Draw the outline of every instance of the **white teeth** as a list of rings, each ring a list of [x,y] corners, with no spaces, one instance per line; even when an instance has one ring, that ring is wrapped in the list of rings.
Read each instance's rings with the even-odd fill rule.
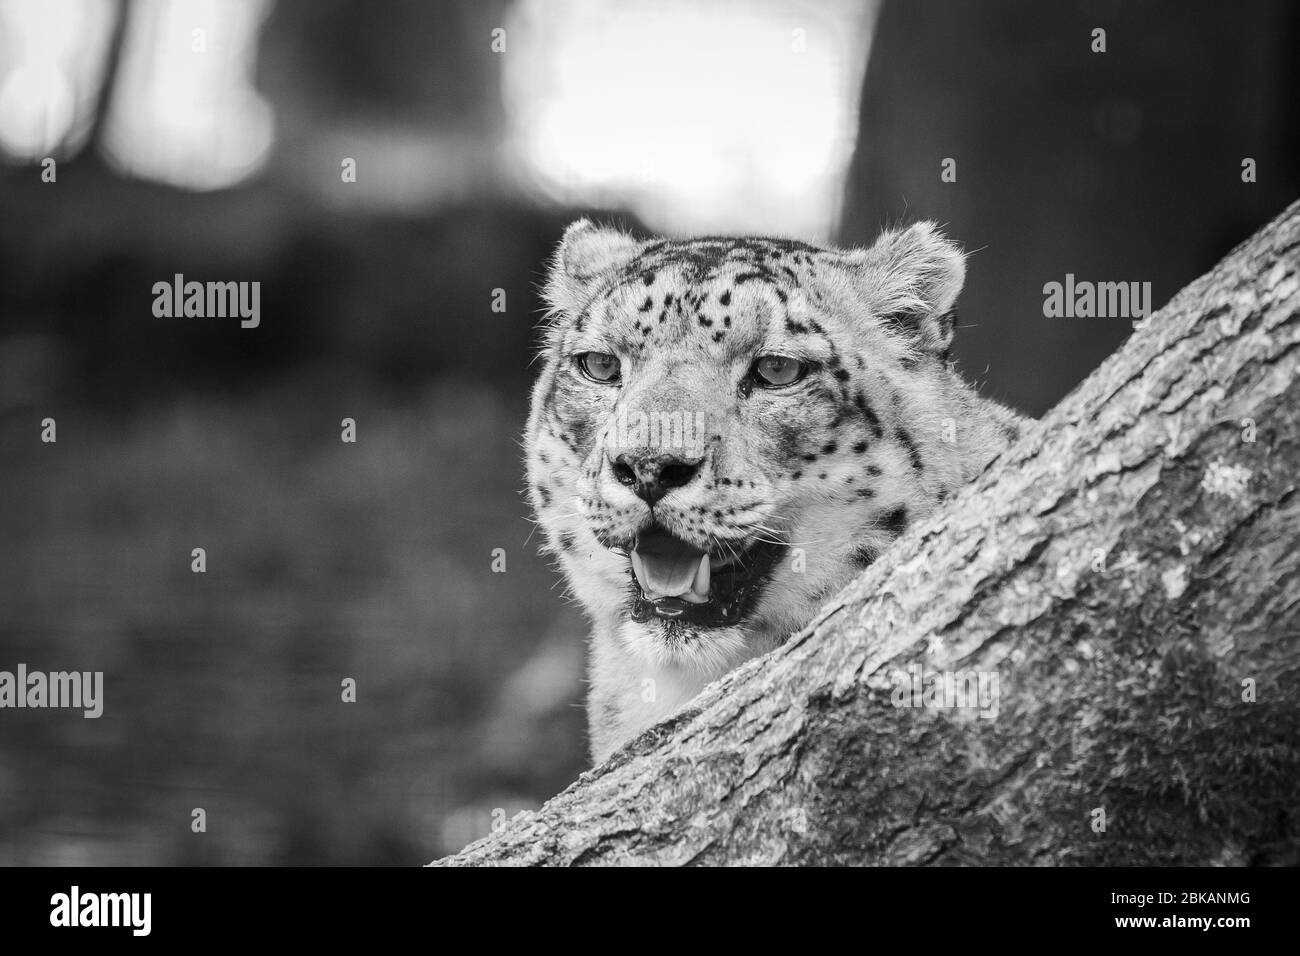
[[[709,600],[710,580],[710,557],[706,554],[702,556],[693,581],[691,590],[681,597],[688,602],[699,604],[705,603]]]
[[[647,585],[641,558],[635,550],[631,550],[630,554],[633,571],[639,585],[647,598],[653,599],[659,596],[652,593]]]
[[[639,586],[640,586],[644,592],[646,588],[642,563],[640,557],[634,549],[630,553],[631,564],[633,571]]]

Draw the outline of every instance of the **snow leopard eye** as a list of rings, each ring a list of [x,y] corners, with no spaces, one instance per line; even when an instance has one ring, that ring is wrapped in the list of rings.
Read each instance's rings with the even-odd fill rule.
[[[804,363],[791,357],[775,355],[764,355],[755,360],[751,373],[761,385],[768,387],[777,387],[791,384],[803,378],[807,370]]]
[[[598,383],[609,384],[618,383],[620,374],[620,360],[615,356],[607,353],[595,352],[586,352],[575,356],[575,360],[582,373],[588,378]]]

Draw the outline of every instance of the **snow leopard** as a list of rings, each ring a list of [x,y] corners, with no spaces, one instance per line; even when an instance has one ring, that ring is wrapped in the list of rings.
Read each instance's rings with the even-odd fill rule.
[[[529,497],[545,541],[590,622],[587,716],[591,755],[597,761],[690,702],[708,683],[776,647],[810,622],[824,602],[983,469],[1018,436],[1026,418],[977,392],[950,360],[957,297],[965,280],[965,253],[930,221],[884,231],[868,249],[835,249],[784,237],[641,238],[583,219],[568,227],[547,270],[540,364],[524,438]]]

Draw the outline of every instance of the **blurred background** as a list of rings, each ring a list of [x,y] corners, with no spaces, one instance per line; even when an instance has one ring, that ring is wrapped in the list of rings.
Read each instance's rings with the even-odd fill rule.
[[[1157,307],[1300,194],[1300,7],[1286,1],[1053,3],[946,0],[462,0],[0,0],[0,669],[104,671],[104,716],[88,721],[78,711],[0,710],[0,864],[417,864],[457,849],[561,789],[584,768],[583,622],[537,547],[523,499],[521,448],[544,262],[567,222],[584,213],[646,233],[761,232],[864,245],[884,226],[933,217],[972,252],[956,357],[986,393],[1038,415],[1054,404],[1128,336],[1127,320],[1043,318],[1043,284],[1065,278],[1151,282]],[[261,282],[261,325],[245,330],[235,318],[155,318],[152,286],[179,273],[188,280]],[[356,443],[341,442],[341,419],[356,419]],[[57,443],[40,441],[44,418],[56,419]],[[190,571],[194,547],[206,549],[207,572]],[[206,810],[206,833],[191,832],[193,809]],[[343,679],[356,680],[356,703],[341,701]]]

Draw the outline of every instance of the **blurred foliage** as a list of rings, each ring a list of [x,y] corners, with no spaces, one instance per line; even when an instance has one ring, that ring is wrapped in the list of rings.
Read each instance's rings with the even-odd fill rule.
[[[521,438],[540,306],[536,290],[544,262],[571,213],[497,201],[391,216],[327,212],[267,183],[227,193],[191,194],[116,178],[90,157],[63,165],[57,188],[42,187],[27,170],[9,170],[1,183],[11,215],[0,220],[0,541],[0,668],[105,670],[105,716],[85,721],[78,712],[6,711],[0,725],[0,863],[419,863],[487,834],[491,825],[563,788],[586,763],[581,678],[584,626],[540,555],[523,497]],[[262,281],[261,326],[243,330],[236,319],[152,317],[152,284],[178,272],[191,278]],[[58,443],[39,443],[39,421],[56,418]],[[190,572],[191,548],[207,549],[208,572]],[[190,833],[192,808],[207,810],[208,833]],[[358,443],[340,441],[342,418],[357,419]],[[358,703],[341,702],[342,678],[358,680]],[[491,572],[493,548],[506,550],[507,573]],[[506,313],[490,309],[496,288],[506,290]]]
[[[74,711],[6,711],[0,739],[0,862],[415,863],[487,833],[494,808],[512,814],[567,784],[581,767],[580,623],[552,591],[552,574],[536,553],[519,492],[518,406],[473,380],[445,379],[400,405],[353,392],[321,405],[304,404],[294,381],[228,402],[191,398],[124,416],[87,411],[60,413],[57,445],[32,444],[28,416],[4,418],[0,510],[3,661],[43,669],[104,670],[105,715],[90,721]],[[358,422],[357,444],[340,442],[339,419],[346,413]],[[189,833],[193,807],[207,810],[208,833]],[[192,547],[206,548],[207,573],[190,571]],[[341,702],[342,678],[357,680],[357,703]],[[505,550],[507,573],[491,573],[491,550]],[[460,813],[456,831],[443,824]]]

